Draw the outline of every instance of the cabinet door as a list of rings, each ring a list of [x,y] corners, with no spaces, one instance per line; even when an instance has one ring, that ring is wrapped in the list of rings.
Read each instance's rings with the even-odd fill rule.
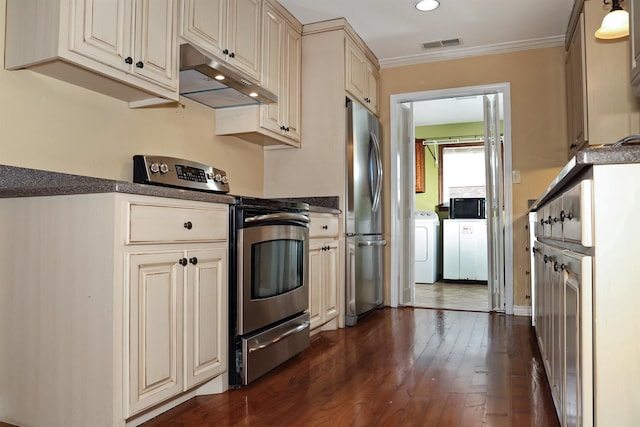
[[[130,65],[124,59],[133,55],[132,51],[133,47],[131,28],[131,21],[133,13],[131,2],[124,0],[107,1],[103,0],[73,0],[70,5],[72,15],[70,33],[70,50],[94,60],[118,69],[125,71],[130,69]]]
[[[366,100],[367,104],[374,114],[378,114],[379,105],[378,104],[379,80],[379,72],[376,68],[371,62],[367,62],[367,83]]]
[[[220,58],[224,58],[223,50],[228,49],[226,36],[228,0],[183,0],[182,7],[182,17],[180,33],[184,39]]]
[[[177,90],[178,82],[177,30],[178,18],[177,0],[135,0],[135,55],[132,68],[134,72],[162,85],[171,90]]]
[[[324,302],[323,306],[324,318],[325,323],[337,317],[338,313],[338,300],[337,296],[338,276],[338,258],[339,254],[338,245],[338,241],[331,241],[326,244],[327,249],[323,254],[323,270]]]
[[[302,36],[294,27],[287,25],[285,31],[285,57],[283,62],[284,66],[282,88],[283,86],[282,99],[282,114],[285,118],[283,125],[287,128],[284,135],[292,140],[300,142],[301,138],[300,130],[301,122],[301,64]]]
[[[565,320],[566,324],[565,341],[565,369],[564,426],[573,427],[592,425],[593,421],[591,417],[593,400],[591,382],[592,360],[591,362],[592,346],[591,309],[591,272],[592,261],[591,257],[571,252],[564,252],[563,257],[563,266],[565,273]]]
[[[367,88],[367,83],[366,79],[367,75],[367,64],[368,60],[360,48],[351,41],[347,36],[346,41],[346,90],[350,92],[359,102],[363,103],[366,96]]]
[[[228,9],[227,45],[224,49],[228,49],[227,61],[232,65],[257,81],[260,79],[261,20],[261,0],[229,0]]]
[[[185,303],[186,310],[185,341],[185,366],[186,374],[185,378],[186,388],[199,384],[220,374],[227,368],[227,249],[213,249],[211,250],[194,250],[187,253],[188,264]]]
[[[265,3],[263,17],[263,33],[262,74],[261,81],[264,87],[278,96],[278,103],[272,103],[261,105],[261,121],[260,125],[264,128],[277,133],[282,133],[281,127],[283,124],[281,116],[281,105],[286,102],[286,98],[283,98],[283,92],[285,52],[285,20],[267,3]]]
[[[564,400],[564,368],[565,336],[565,296],[564,273],[560,267],[562,264],[562,257],[560,249],[550,248],[551,262],[548,263],[550,271],[552,292],[552,338],[551,375],[552,380],[551,385],[552,393],[558,408],[562,408]]]
[[[562,222],[563,236],[564,240],[577,242],[587,247],[593,246],[593,221],[592,208],[593,210],[592,195],[593,181],[589,179],[582,179],[580,183],[565,192],[562,196]]]
[[[310,323],[310,328],[311,330],[323,324],[322,311],[322,264],[322,253],[323,241],[316,239],[310,240],[309,249],[309,301]]]
[[[128,366],[129,370],[128,381],[128,407],[126,413],[130,416],[176,395],[183,391],[183,305],[184,267],[177,262],[185,256],[182,251],[134,254],[129,255],[129,281],[128,285],[129,307]]]
[[[586,77],[585,60],[584,13],[581,13],[579,18],[568,48],[566,62],[566,75],[569,141],[569,153],[572,154],[584,145],[588,138],[587,132],[586,97]]]

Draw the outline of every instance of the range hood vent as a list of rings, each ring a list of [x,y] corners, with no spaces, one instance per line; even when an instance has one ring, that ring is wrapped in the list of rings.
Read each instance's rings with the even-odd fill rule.
[[[182,44],[180,48],[180,95],[196,101],[213,108],[224,108],[277,102],[277,96],[271,92],[259,86],[257,82],[252,81],[231,70],[220,61],[206,55],[190,44]],[[219,80],[221,75],[224,80]]]

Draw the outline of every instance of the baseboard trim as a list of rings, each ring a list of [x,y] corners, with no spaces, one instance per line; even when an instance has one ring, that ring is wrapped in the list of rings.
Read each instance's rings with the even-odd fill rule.
[[[526,316],[530,317],[532,312],[531,310],[531,306],[513,306],[514,310],[513,314],[516,316]]]

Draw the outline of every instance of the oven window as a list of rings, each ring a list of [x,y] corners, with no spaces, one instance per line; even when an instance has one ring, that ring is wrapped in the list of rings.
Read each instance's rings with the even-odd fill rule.
[[[304,242],[300,240],[281,239],[277,240],[263,241],[252,245],[251,266],[251,299],[257,299],[267,298],[284,294],[303,285],[303,268]]]

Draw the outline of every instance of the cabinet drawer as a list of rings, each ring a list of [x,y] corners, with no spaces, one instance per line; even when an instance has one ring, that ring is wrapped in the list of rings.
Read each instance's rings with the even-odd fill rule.
[[[309,237],[312,238],[317,237],[334,236],[338,236],[338,216],[331,214],[311,214],[310,217],[311,219],[309,231]]]
[[[592,194],[592,180],[585,179],[564,193],[562,197],[562,210],[561,214],[562,222],[563,236],[564,240],[577,242],[587,247],[593,246]]]
[[[129,208],[129,216],[130,222],[128,243],[144,243],[206,241],[225,241],[228,237],[228,211],[225,207],[213,208],[200,208],[157,205],[131,204]]]

